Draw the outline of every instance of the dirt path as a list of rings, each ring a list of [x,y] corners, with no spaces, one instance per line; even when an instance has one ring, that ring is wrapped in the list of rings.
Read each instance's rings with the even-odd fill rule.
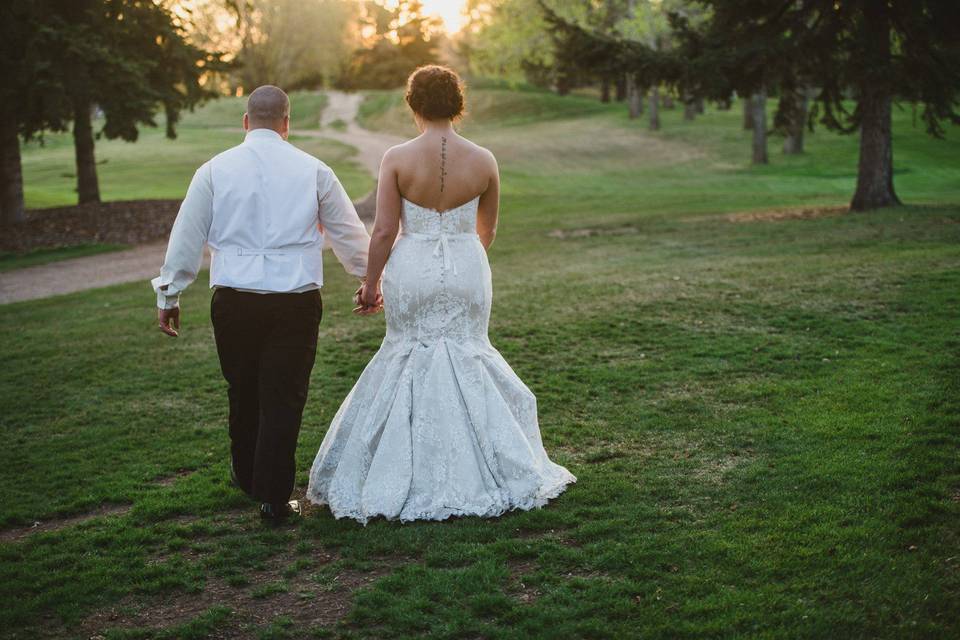
[[[358,149],[358,161],[376,178],[379,172],[380,161],[385,153],[390,147],[405,141],[402,137],[368,130],[361,127],[356,120],[359,108],[363,98],[361,94],[349,94],[338,91],[327,91],[328,103],[322,115],[321,122],[322,131],[310,133],[339,141]],[[331,124],[338,121],[346,123],[346,129],[342,131],[331,128]]]
[[[166,243],[153,243],[122,251],[64,260],[42,265],[13,270],[0,273],[0,304],[40,298],[135,281],[144,282],[145,295],[149,294],[149,280],[157,275],[166,250]],[[208,265],[208,255],[203,262]]]
[[[141,280],[147,289],[149,280],[158,274],[165,252],[165,242],[135,247],[128,250],[72,259],[0,273],[0,304],[46,297]],[[366,130],[355,123],[362,95],[330,91],[328,104],[321,118],[322,131],[296,131],[297,134],[333,139],[358,149],[358,160],[376,179],[380,161],[386,149],[404,140],[399,137]],[[341,131],[331,128],[330,124],[339,120],[346,123],[346,129]],[[210,256],[205,256],[206,267]]]

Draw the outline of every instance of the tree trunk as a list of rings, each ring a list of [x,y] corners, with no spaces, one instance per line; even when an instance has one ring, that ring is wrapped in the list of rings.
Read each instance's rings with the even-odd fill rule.
[[[887,85],[891,51],[888,9],[886,3],[866,3],[864,7],[864,25],[869,39],[866,45],[867,60],[872,72],[862,79],[858,99],[858,106],[861,116],[860,149],[857,184],[851,206],[851,210],[862,211],[900,204],[893,185],[893,160],[891,115],[892,99],[891,91]]]
[[[659,87],[655,85],[651,90],[649,96],[649,130],[660,130],[659,107]]]
[[[675,103],[673,97],[671,93],[664,93],[662,99],[662,105],[664,109],[671,110],[675,108]]]
[[[632,73],[628,73],[626,77],[627,95],[629,118],[634,119],[638,118],[642,112],[642,95],[636,83],[636,76]]]
[[[752,100],[749,98],[742,98],[743,110],[743,130],[753,130],[754,126],[752,115]]]
[[[4,113],[0,118],[0,224],[4,225],[22,222],[25,218],[21,159],[16,119],[12,114]]]
[[[626,99],[627,95],[627,73],[619,77],[616,82],[615,87],[615,100],[618,102],[622,102]]]
[[[91,105],[83,99],[76,99],[74,103],[74,127],[73,131],[75,147],[78,201],[81,204],[92,202],[100,202],[100,198],[96,168],[91,112]]]
[[[705,102],[703,97],[696,97],[694,103],[695,108],[697,114],[700,115],[704,114],[705,110]]]
[[[683,96],[684,110],[683,117],[685,121],[693,121],[698,112],[696,101],[688,95]]]
[[[856,191],[851,204],[851,210],[862,211],[901,204],[894,190],[893,177],[893,156],[891,126],[891,96],[878,93],[862,95],[859,105],[863,114],[860,136],[860,151]]]
[[[766,104],[766,92],[765,88],[761,88],[751,99],[752,107],[751,112],[751,118],[753,125],[753,147],[752,160],[753,164],[768,164],[767,141]]]
[[[803,88],[783,97],[790,102],[789,109],[789,122],[783,147],[784,154],[802,154],[804,150],[804,136],[808,114],[809,94],[807,88]]]
[[[609,79],[605,77],[601,81],[601,94],[600,101],[603,103],[609,103],[611,100],[611,84]]]

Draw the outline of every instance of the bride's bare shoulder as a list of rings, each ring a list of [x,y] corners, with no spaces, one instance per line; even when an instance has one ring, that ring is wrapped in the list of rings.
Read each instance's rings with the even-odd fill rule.
[[[496,159],[492,151],[491,151],[485,147],[479,145],[466,138],[461,137],[471,155],[481,164],[496,166]]]
[[[413,139],[389,147],[384,154],[382,159],[382,163],[402,162],[416,152],[415,143],[417,139]]]

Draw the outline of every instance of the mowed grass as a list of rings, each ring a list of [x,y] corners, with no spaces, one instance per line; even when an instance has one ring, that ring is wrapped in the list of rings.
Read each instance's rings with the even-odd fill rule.
[[[488,115],[463,130],[498,153],[505,183],[500,233],[490,255],[494,276],[493,342],[538,396],[542,434],[550,455],[577,475],[579,482],[544,509],[496,518],[408,524],[375,521],[363,527],[316,508],[301,522],[277,530],[260,526],[249,504],[228,483],[225,391],[212,340],[204,278],[184,296],[184,335],[175,342],[157,333],[147,283],[0,307],[2,351],[0,414],[9,444],[0,454],[0,527],[9,529],[111,505],[128,510],[0,544],[0,632],[7,637],[274,637],[402,638],[953,637],[960,626],[960,173],[956,128],[945,141],[929,141],[898,114],[895,156],[899,194],[916,205],[871,213],[735,223],[726,213],[845,203],[852,192],[857,140],[819,132],[810,138],[807,157],[785,159],[774,150],[770,167],[747,167],[748,134],[739,131],[739,112],[711,112],[695,123],[682,123],[679,111],[664,112],[664,131],[651,136],[613,107],[591,107],[584,98],[527,93],[530,114],[582,101],[584,111],[557,118],[497,119],[501,93],[490,90]],[[300,489],[331,417],[383,337],[383,321],[350,315],[353,282],[328,258],[320,346],[298,451]],[[339,622],[329,617],[331,597],[349,603],[349,614]],[[348,581],[370,578],[352,594]]]
[[[142,127],[138,142],[100,139],[96,146],[97,168],[102,200],[123,200],[169,198],[182,198],[195,170],[212,156],[243,141],[242,119],[246,99],[226,97],[205,104],[191,113],[185,113],[177,129],[178,138],[167,140],[162,129],[162,114],[158,120],[159,128]],[[42,143],[34,142],[23,147],[24,190],[27,208],[38,208],[76,204],[76,172],[72,134],[68,133],[46,134]],[[359,198],[371,188],[372,180],[365,170],[352,160],[356,150],[331,140],[297,133],[317,130],[320,114],[327,98],[321,93],[293,93],[291,97],[291,142],[332,166],[351,195]]]

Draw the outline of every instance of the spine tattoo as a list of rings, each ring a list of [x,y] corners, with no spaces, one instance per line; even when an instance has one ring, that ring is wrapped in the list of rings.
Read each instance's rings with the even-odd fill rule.
[[[441,160],[440,183],[440,188],[441,194],[444,190],[446,171],[445,172],[446,152],[446,145],[447,141],[446,137],[441,137]]]

